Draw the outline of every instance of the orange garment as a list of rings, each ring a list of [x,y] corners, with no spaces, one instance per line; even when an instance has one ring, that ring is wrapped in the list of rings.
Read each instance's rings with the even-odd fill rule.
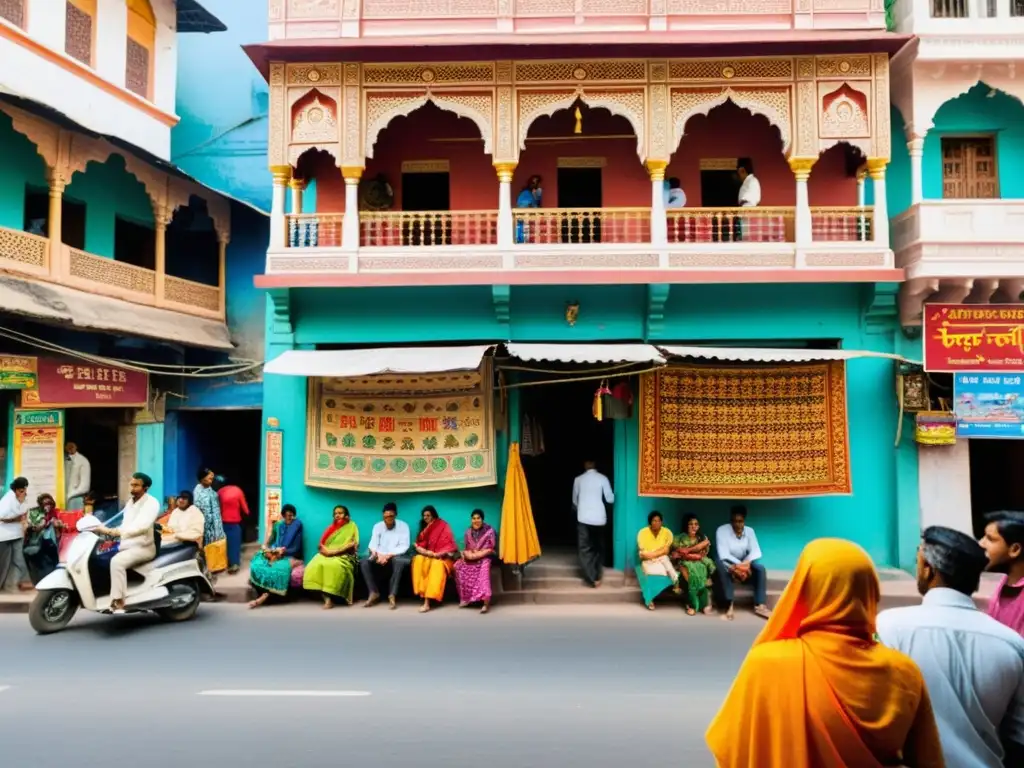
[[[867,768],[904,765],[916,768],[944,768],[943,755],[931,706],[920,670],[910,658],[873,640],[880,588],[870,557],[854,543],[837,539],[819,539],[808,544],[769,622],[755,642],[705,739],[720,768]]]

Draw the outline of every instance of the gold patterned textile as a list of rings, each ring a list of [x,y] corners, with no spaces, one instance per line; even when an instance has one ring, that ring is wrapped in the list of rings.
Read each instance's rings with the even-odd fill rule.
[[[846,494],[851,492],[847,426],[844,362],[834,361],[814,364],[783,365],[749,368],[674,366],[642,376],[640,404],[640,470],[639,493],[643,496],[676,497],[775,498]]]

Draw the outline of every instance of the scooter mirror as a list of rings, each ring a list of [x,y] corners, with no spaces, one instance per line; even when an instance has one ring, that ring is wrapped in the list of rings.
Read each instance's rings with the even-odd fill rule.
[[[77,522],[76,527],[79,532],[87,532],[101,526],[102,522],[94,515],[85,515]]]

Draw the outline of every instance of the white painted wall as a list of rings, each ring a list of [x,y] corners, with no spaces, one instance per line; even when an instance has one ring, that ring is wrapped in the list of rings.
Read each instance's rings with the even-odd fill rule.
[[[0,89],[48,105],[93,131],[117,137],[166,160],[170,157],[170,127],[137,106],[138,98],[124,89],[127,21],[125,0],[98,0],[95,24],[94,61],[96,74],[129,96],[124,100],[5,36],[0,38]],[[174,115],[177,63],[176,14],[173,0],[150,0],[157,19],[153,77],[154,105],[167,114]],[[65,0],[28,0],[28,36],[70,62],[64,51],[65,25]]]
[[[970,465],[969,444],[968,440],[960,439],[952,446],[918,446],[919,467],[920,523],[922,529],[934,525],[946,526],[973,536],[970,478]]]

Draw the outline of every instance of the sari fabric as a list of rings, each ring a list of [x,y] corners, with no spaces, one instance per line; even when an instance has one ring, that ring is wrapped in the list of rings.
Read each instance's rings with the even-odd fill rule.
[[[204,518],[204,552],[210,573],[216,573],[227,569],[226,535],[223,526],[218,495],[211,487],[205,487],[201,483],[196,485],[193,493],[195,505],[202,511]]]
[[[27,519],[28,529],[25,535],[23,552],[31,581],[36,584],[55,569],[59,563],[58,548],[58,538],[54,523],[58,518],[56,511],[46,512],[36,506],[28,512]],[[42,525],[42,529],[37,531],[32,529]]]
[[[872,562],[859,546],[840,539],[820,539],[807,545],[773,615],[751,649],[723,705],[707,732],[706,740],[720,768],[872,768],[907,764],[920,768],[943,768],[944,762],[934,717],[921,672],[910,658],[873,640],[880,587]]]
[[[275,524],[274,534],[269,545],[270,549],[285,548],[284,556],[272,560],[261,550],[252,560],[250,566],[250,584],[258,590],[280,595],[287,595],[293,568],[302,566],[302,522],[296,519],[290,525],[281,520]]]
[[[687,583],[687,595],[689,604],[694,610],[701,611],[710,603],[707,582],[716,569],[714,563],[709,556],[709,549],[705,549],[703,553],[688,552],[707,540],[706,536],[698,532],[697,537],[692,537],[685,531],[674,538],[670,552],[670,560],[681,573],[685,571]]]
[[[474,561],[457,560],[454,564],[455,579],[460,605],[490,600],[492,596],[490,577],[493,555]],[[497,545],[496,533],[492,526],[485,523],[478,532],[471,527],[465,533],[465,550],[495,550]]]
[[[443,597],[448,577],[455,568],[450,557],[432,558],[417,554],[413,558],[411,566],[414,593],[418,596],[440,602]],[[421,532],[416,539],[416,546],[441,555],[456,553],[458,549],[453,533],[448,523],[440,519],[436,519]]]
[[[302,587],[307,590],[319,592],[344,599],[348,604],[352,604],[356,568],[358,561],[357,551],[359,542],[358,528],[354,522],[350,521],[342,526],[331,525],[321,539],[321,545],[332,550],[340,549],[349,545],[355,545],[355,549],[343,555],[328,557],[318,553],[305,567]]]
[[[77,511],[57,511],[57,517],[62,526],[60,532],[58,544],[58,557],[60,562],[66,562],[67,558],[67,554],[71,544],[79,534],[76,525],[87,513],[83,510]]]

